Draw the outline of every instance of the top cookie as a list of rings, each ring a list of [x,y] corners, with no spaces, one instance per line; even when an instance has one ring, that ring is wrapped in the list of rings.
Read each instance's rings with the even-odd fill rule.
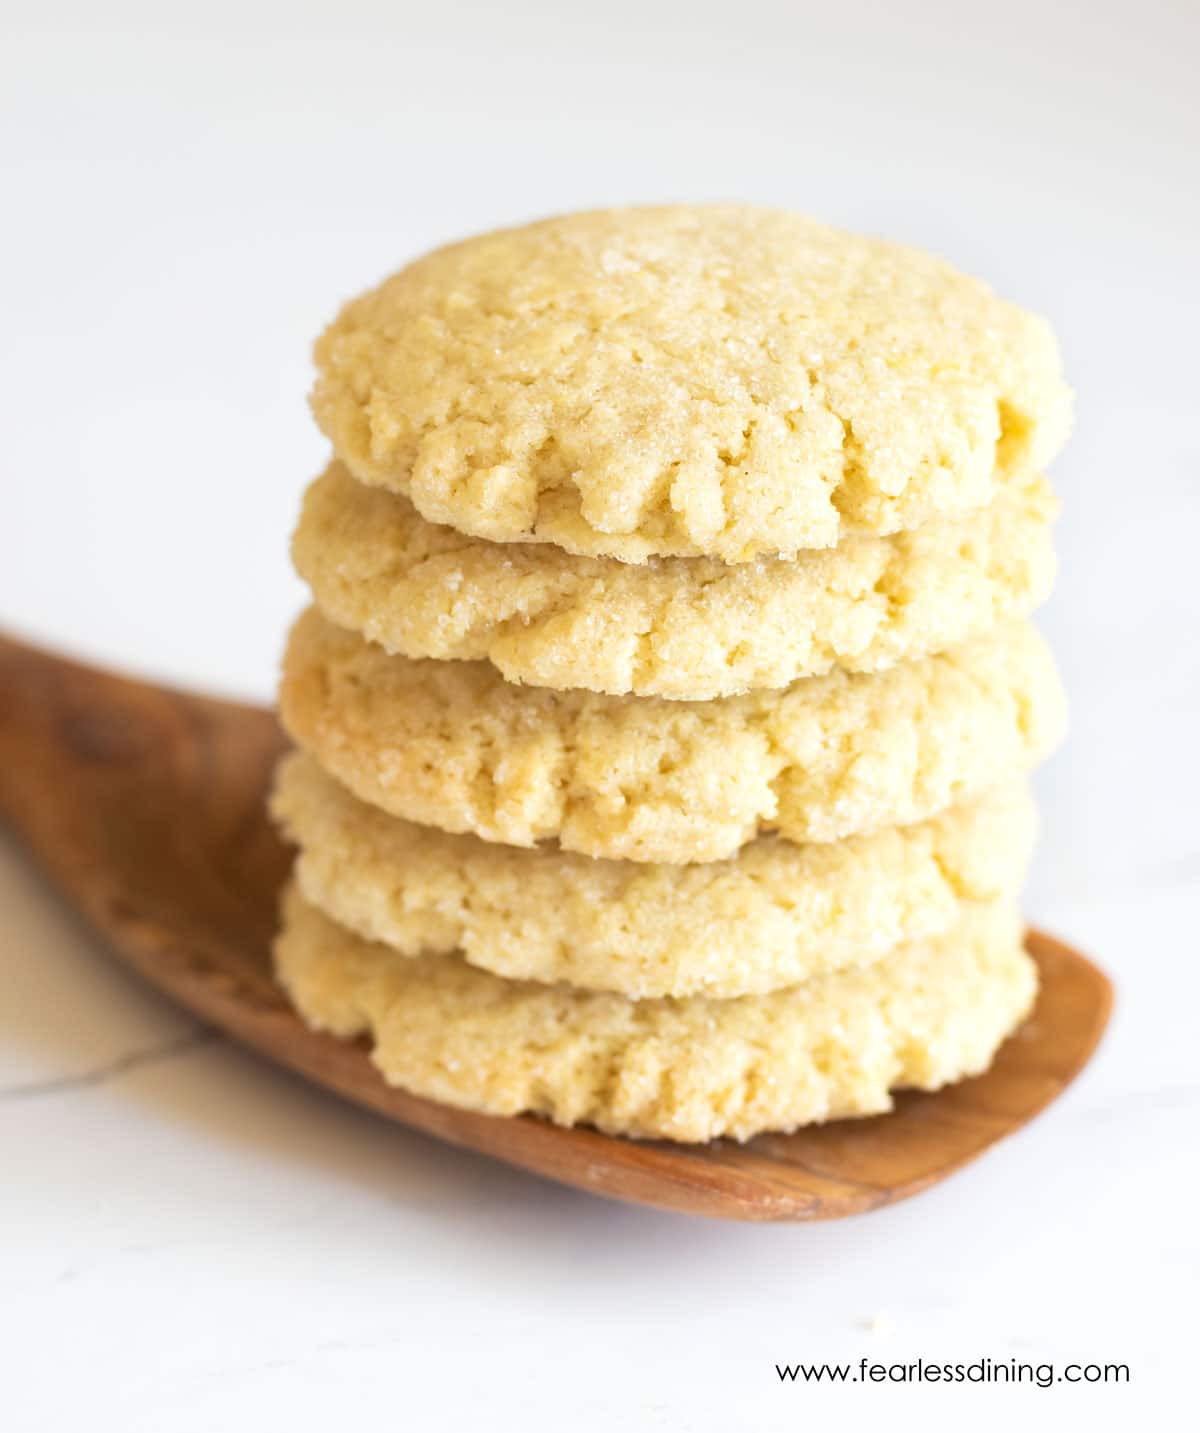
[[[427,255],[347,306],[317,344],[314,415],[358,479],[406,494],[425,518],[495,542],[550,541],[572,552],[640,562],[653,555],[716,556],[730,563],[836,545],[851,530],[885,535],[988,504],[1009,480],[1044,466],[1065,438],[1071,409],[1053,337],[1046,323],[996,298],[986,286],[917,251],[837,231],[785,212],[730,205],[611,210],[571,215],[467,240]]]

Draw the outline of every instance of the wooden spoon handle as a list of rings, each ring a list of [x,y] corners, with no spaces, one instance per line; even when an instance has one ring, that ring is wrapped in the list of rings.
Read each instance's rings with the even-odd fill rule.
[[[184,718],[184,704],[195,700],[78,664],[0,636],[0,812],[42,856],[48,844],[56,844],[143,784],[142,775],[169,757],[173,732]]]
[[[132,894],[144,915],[159,910],[174,920],[195,896],[209,890],[211,903],[243,905],[238,892],[252,888],[239,870],[215,870],[212,860],[194,860],[190,852],[224,850],[235,863],[248,831],[259,831],[266,781],[283,738],[271,712],[184,693],[91,668],[0,636],[0,817],[18,833],[51,877],[91,918],[107,924],[115,901],[127,905]],[[199,883],[196,891],[177,890],[181,874]],[[266,857],[282,876],[283,858],[269,851]]]

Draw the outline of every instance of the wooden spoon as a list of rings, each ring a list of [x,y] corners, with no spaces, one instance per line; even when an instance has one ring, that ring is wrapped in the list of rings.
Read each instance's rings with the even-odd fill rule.
[[[747,1220],[810,1220],[859,1213],[907,1197],[946,1177],[1038,1113],[1077,1075],[1094,1050],[1110,1013],[1112,992],[1107,978],[1081,955],[1043,934],[1031,931],[1028,946],[1040,966],[1042,988],[1035,1011],[985,1074],[934,1094],[901,1093],[893,1113],[734,1144],[723,1140],[701,1147],[621,1140],[586,1129],[562,1129],[536,1118],[494,1118],[441,1105],[386,1086],[363,1046],[308,1031],[272,981],[269,948],[289,856],[264,816],[264,791],[283,738],[269,711],[177,692],[80,666],[0,637],[0,812],[23,838],[63,893],[127,963],[176,1002],[284,1066],[390,1118],[587,1191],[674,1210]]]

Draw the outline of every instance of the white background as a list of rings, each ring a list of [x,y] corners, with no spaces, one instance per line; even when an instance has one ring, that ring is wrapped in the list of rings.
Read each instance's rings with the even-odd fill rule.
[[[387,1127],[212,1041],[127,978],[71,922],[12,847],[0,844],[0,1375],[6,1428],[155,1430],[382,1428],[768,1430],[885,1420],[888,1427],[1107,1422],[1195,1396],[1197,1013],[1200,446],[1196,416],[1199,7],[1191,0],[1091,3],[659,3],[327,4],[4,4],[0,8],[0,373],[5,439],[0,498],[0,624],[105,661],[227,692],[268,698],[285,621],[302,599],[284,554],[300,488],[323,458],[305,407],[309,343],[342,299],[437,240],[555,210],[625,201],[730,198],[772,202],[935,249],[1055,321],[1079,398],[1078,431],[1054,473],[1065,500],[1060,588],[1044,615],[1073,694],[1073,740],[1040,778],[1045,833],[1028,903],[1034,917],[1090,950],[1119,980],[1119,1013],[1101,1055],[1077,1087],[1034,1127],[949,1184],[897,1209],[833,1226],[754,1228],[685,1220],[579,1196]],[[774,1362],[869,1356],[884,1361],[988,1357],[1129,1362],[1129,1389],[780,1388]]]

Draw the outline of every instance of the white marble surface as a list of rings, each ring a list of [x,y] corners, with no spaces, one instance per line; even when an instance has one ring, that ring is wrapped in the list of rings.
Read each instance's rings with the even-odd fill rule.
[[[307,343],[340,297],[432,241],[469,229],[589,202],[726,195],[778,202],[938,249],[1055,319],[1080,396],[1078,433],[1055,473],[1066,500],[1060,589],[1044,615],[1073,691],[1074,735],[1040,780],[1045,832],[1028,904],[1034,917],[1095,953],[1119,981],[1119,1012],[1099,1057],[1076,1087],[1034,1126],[951,1182],[899,1208],[837,1225],[759,1229],[685,1220],[579,1196],[374,1122],[200,1031],[115,967],[9,845],[0,842],[0,1395],[5,1429],[121,1430],[326,1429],[348,1421],[421,1429],[796,1429],[815,1417],[838,1426],[1083,1421],[1101,1426],[1193,1399],[1200,1115],[1194,1020],[1200,1001],[1198,780],[1200,447],[1195,426],[1197,9],[1183,0],[1067,7],[744,3],[459,6],[244,4],[168,19],[172,7],[5,6],[0,22],[0,151],[7,200],[0,299],[6,471],[0,491],[0,624],[169,679],[266,697],[286,616],[300,600],[283,551],[298,491],[322,452],[303,411]],[[781,1387],[775,1362],[875,1358],[1128,1362],[1133,1382],[1124,1388]]]

